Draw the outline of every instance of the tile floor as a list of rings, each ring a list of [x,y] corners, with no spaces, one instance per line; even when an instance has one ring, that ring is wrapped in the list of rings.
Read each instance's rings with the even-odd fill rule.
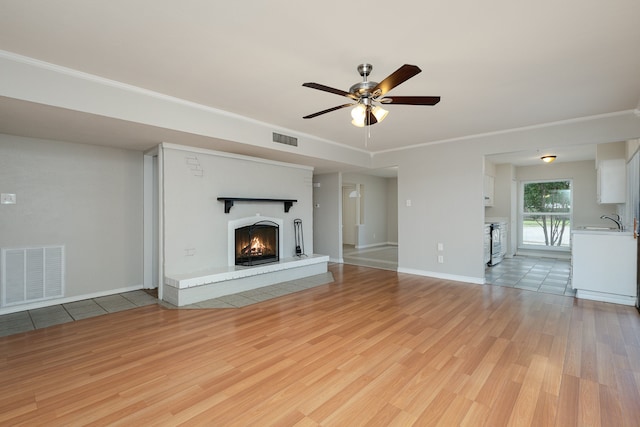
[[[157,298],[142,290],[101,297],[8,314],[0,315],[0,337],[11,335],[74,321],[158,303],[168,308],[175,309],[237,308],[317,286],[333,282],[334,278],[331,272],[273,285],[205,301],[187,306],[179,307],[157,300]]]
[[[485,277],[487,284],[524,289],[532,291],[571,296],[575,296],[575,290],[571,288],[570,279],[570,260],[541,257],[531,257],[518,256],[511,258],[506,258],[499,264],[493,267],[487,267],[485,271]],[[343,245],[343,257],[344,263],[392,270],[397,270],[398,262],[398,247],[389,245],[362,249],[357,249],[352,245]]]
[[[516,256],[512,258],[506,258],[496,266],[486,268],[485,277],[487,284],[518,288],[540,292],[571,296],[575,296],[575,290],[571,288],[570,279],[571,267],[570,260],[549,258],[541,258]]]
[[[0,336],[5,336],[56,325],[83,319],[157,303],[157,299],[142,290],[78,301],[74,302],[7,314],[0,316]]]
[[[398,263],[398,247],[393,245],[387,245],[361,249],[357,249],[352,245],[343,245],[343,260],[345,264],[350,264],[397,271]]]

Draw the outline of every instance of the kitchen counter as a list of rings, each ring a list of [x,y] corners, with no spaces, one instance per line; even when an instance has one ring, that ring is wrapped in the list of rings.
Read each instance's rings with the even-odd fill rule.
[[[633,231],[620,231],[616,229],[612,228],[600,227],[581,227],[576,229],[572,230],[572,234],[612,234],[622,236],[633,236]]]
[[[632,232],[621,232],[614,229],[600,229],[594,228],[577,229],[572,231],[572,287],[577,290],[575,297],[627,305],[635,305],[637,295],[636,276],[637,242],[634,238]]]

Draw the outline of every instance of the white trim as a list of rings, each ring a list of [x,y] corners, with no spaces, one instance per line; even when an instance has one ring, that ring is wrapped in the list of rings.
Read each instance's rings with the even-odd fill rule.
[[[363,249],[376,247],[387,246],[398,246],[397,241],[396,243],[388,242],[382,242],[380,243],[375,243],[364,245],[358,246],[354,246],[355,249]]]
[[[13,306],[0,309],[0,315],[8,314],[57,305],[95,298],[129,292],[143,289],[143,284],[104,291],[70,297],[54,299],[25,304],[18,306]]]
[[[343,264],[344,263],[344,259],[342,258],[330,258],[328,262],[337,263]]]
[[[597,301],[612,303],[631,306],[635,306],[636,302],[636,297],[632,296],[621,295],[599,292],[590,291],[586,290],[578,289],[576,292],[576,298]]]
[[[627,115],[635,111],[636,110],[624,110],[622,111],[595,115],[558,121],[503,130],[457,137],[406,146],[373,152],[372,153],[373,156],[386,153],[400,151],[417,148],[445,143],[467,140],[519,132],[537,129],[541,129],[555,126],[582,122],[597,119]]]
[[[406,268],[400,268],[400,266],[397,270],[398,273],[403,273],[421,276],[448,280],[482,285],[486,283],[484,277],[475,277],[455,275],[448,274],[414,269]]]
[[[165,271],[164,266],[165,262],[164,249],[165,242],[164,227],[164,216],[165,212],[164,207],[164,148],[161,143],[158,147],[158,161],[157,165],[158,173],[158,199],[157,201],[158,205],[157,210],[158,208],[158,251],[157,255],[158,259],[158,298],[161,302],[165,296],[163,294],[164,290],[164,281]]]
[[[253,162],[284,167],[313,171],[315,167],[271,160],[232,153],[218,151],[202,148],[187,146],[166,142],[162,142],[161,146],[166,149],[171,149],[181,151],[185,151],[193,153],[211,155],[225,158],[229,158],[239,160],[244,160]]]
[[[329,260],[329,256],[312,254],[306,257],[294,257],[280,260],[279,262],[260,265],[255,267],[233,266],[217,268],[197,272],[182,274],[177,274],[165,277],[164,284],[168,286],[179,289],[184,289],[216,283],[224,282],[271,273],[318,264],[326,264]]]
[[[518,209],[516,213],[516,225],[511,227],[511,232],[517,232],[517,246],[516,251],[539,251],[549,253],[545,256],[555,256],[556,254],[571,253],[571,246],[572,244],[570,232],[569,233],[569,246],[553,246],[526,244],[524,242],[523,230],[524,226],[524,217],[530,215],[544,215],[548,212],[524,212],[524,188],[527,184],[556,182],[567,181],[570,183],[570,212],[566,213],[556,213],[559,215],[564,215],[569,217],[569,224],[573,224],[574,178],[557,178],[555,179],[542,179],[518,180],[518,188],[517,197]]]
[[[154,155],[143,155],[143,284],[144,288],[149,289],[153,288],[152,279],[153,275],[152,268],[153,264],[152,260],[154,255],[153,252],[153,167]]]

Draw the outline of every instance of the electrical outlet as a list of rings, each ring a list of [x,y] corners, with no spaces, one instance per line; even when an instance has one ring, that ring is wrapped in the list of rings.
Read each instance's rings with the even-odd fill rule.
[[[438,263],[443,264],[444,262],[444,257],[441,255],[439,255],[438,258]]]
[[[0,198],[0,204],[16,204],[16,194],[6,193],[1,193]]]
[[[439,251],[443,251],[444,249],[443,243],[438,243],[437,246],[437,250]]]

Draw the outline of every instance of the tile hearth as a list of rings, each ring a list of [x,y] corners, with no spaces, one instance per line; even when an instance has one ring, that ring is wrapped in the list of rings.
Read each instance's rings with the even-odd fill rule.
[[[130,309],[156,303],[170,309],[197,309],[238,308],[330,283],[335,280],[331,272],[285,282],[235,294],[204,301],[186,306],[180,307],[158,300],[146,291],[142,290],[84,300],[14,313],[0,315],[0,337],[16,334],[107,314]]]

